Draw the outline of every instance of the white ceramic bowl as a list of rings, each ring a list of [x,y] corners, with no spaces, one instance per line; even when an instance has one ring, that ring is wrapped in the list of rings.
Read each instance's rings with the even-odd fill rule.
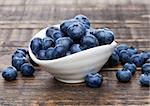
[[[33,61],[38,64],[43,68],[49,72],[58,80],[62,82],[69,83],[77,83],[84,82],[84,78],[88,73],[93,72],[98,72],[107,61],[112,53],[114,49],[117,44],[115,41],[108,45],[105,45],[96,47],[80,52],[67,56],[58,59],[50,60],[41,60],[37,59],[33,53],[32,52],[30,48],[30,43],[29,46],[29,54]],[[46,36],[45,34],[47,28],[46,28],[44,29],[43,29],[36,34],[35,35],[31,40],[34,38],[38,37],[42,38]],[[59,25],[54,25],[55,27],[59,27]]]

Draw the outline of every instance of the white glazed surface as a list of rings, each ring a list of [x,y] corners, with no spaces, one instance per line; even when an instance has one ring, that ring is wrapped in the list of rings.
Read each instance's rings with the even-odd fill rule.
[[[37,59],[33,53],[32,52],[29,43],[29,54],[32,60],[36,63],[40,65],[45,70],[49,72],[58,80],[62,82],[69,83],[79,83],[84,82],[84,78],[88,73],[93,72],[98,72],[107,61],[111,55],[114,49],[117,44],[114,40],[111,44],[107,45],[100,46],[96,47],[86,50],[67,56],[58,59],[50,60],[41,60]],[[42,38],[46,36],[45,34],[47,28],[45,28],[38,32],[31,40],[34,38],[38,37]],[[59,25],[54,25],[55,27],[59,27]]]

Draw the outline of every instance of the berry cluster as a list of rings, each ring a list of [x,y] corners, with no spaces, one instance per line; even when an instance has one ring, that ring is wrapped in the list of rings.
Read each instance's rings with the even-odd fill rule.
[[[32,76],[35,70],[33,66],[34,65],[38,65],[34,63],[31,59],[28,54],[28,53],[29,52],[24,49],[18,49],[13,53],[12,58],[12,66],[6,68],[2,71],[2,75],[4,79],[8,81],[13,80],[15,80],[17,76],[17,71],[19,71],[23,74],[22,75],[27,77],[29,76]]]

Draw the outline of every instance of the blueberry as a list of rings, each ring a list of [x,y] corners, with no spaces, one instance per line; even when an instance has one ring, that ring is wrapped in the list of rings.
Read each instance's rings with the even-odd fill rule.
[[[150,73],[150,63],[146,63],[142,65],[142,73]]]
[[[70,49],[71,53],[71,54],[76,53],[82,51],[81,46],[80,48],[80,44],[73,44]]]
[[[31,42],[31,43],[30,47],[33,53],[35,54],[40,50],[42,49],[42,39],[40,38],[34,38]]]
[[[110,57],[108,61],[109,65],[114,66],[118,65],[120,63],[118,54],[114,51]]]
[[[17,57],[14,57],[12,60],[12,66],[14,66],[19,72],[20,70],[20,68],[22,64],[27,63],[27,59],[25,57],[21,58]]]
[[[141,54],[134,54],[131,58],[131,62],[135,64],[137,67],[138,65],[138,67],[143,65],[144,61],[143,56],[142,58]]]
[[[132,47],[131,47],[127,49],[128,52],[130,56],[131,56],[138,53],[136,48]]]
[[[47,49],[46,52],[46,57],[49,61],[50,60],[52,59],[52,55],[54,48],[51,47]]]
[[[127,50],[129,48],[128,45],[124,44],[121,44],[117,46],[117,50],[120,52],[122,50]]]
[[[46,50],[41,50],[37,53],[36,57],[41,60],[46,60],[47,59],[46,56]]]
[[[51,38],[55,39],[53,40],[55,41],[59,38],[63,37],[63,35],[61,31],[56,31],[52,34]]]
[[[64,45],[62,46],[66,47],[67,50],[69,50],[69,49],[72,45],[73,44],[73,40],[68,37],[64,37],[57,39],[55,43],[55,45]]]
[[[67,48],[66,50],[65,46],[61,45],[56,45],[54,48],[53,52],[52,53],[52,59],[55,59],[65,56],[67,52]]]
[[[60,25],[60,29],[63,33],[67,34],[67,30],[70,25],[75,22],[79,22],[78,21],[74,19],[69,19],[71,20],[66,20],[61,23]]]
[[[97,30],[95,35],[98,40],[100,45],[104,45],[112,43],[114,39],[114,33],[112,31],[104,29],[99,29],[98,32]]]
[[[95,36],[96,32],[96,29],[92,28],[88,29],[86,29],[86,34],[91,34]]]
[[[142,73],[139,79],[140,85],[143,86],[149,87],[150,85],[150,73],[144,73],[143,75]]]
[[[144,58],[144,62],[146,62],[148,58],[149,60],[150,56],[150,53],[145,51],[144,51],[140,53],[143,58]]]
[[[21,72],[23,76],[32,76],[35,70],[33,66],[31,64],[27,63],[26,63],[22,65],[21,68]]]
[[[52,36],[55,31],[59,31],[59,28],[55,27],[49,27],[46,31],[46,35],[47,37],[51,37],[52,39]]]
[[[73,40],[80,39],[85,35],[86,31],[86,30],[83,24],[79,22],[75,22],[70,25],[69,26],[67,29],[67,32],[70,38],[75,39]]]
[[[125,70],[126,69],[131,71],[129,72],[133,73],[131,74],[134,75],[136,70],[136,65],[132,63],[127,63],[123,66]]]
[[[17,76],[17,70],[13,67],[12,66],[10,67],[5,68],[2,72],[2,77],[6,80],[8,81],[15,80]]]
[[[94,35],[90,34],[88,34],[82,38],[80,42],[81,42],[81,45],[84,50],[87,49],[95,47],[99,45],[99,43],[97,39]]]
[[[129,82],[131,80],[132,74],[130,71],[131,70],[125,69],[121,69],[123,70],[119,70],[116,72],[116,76],[118,80],[118,81],[123,82]]]
[[[120,55],[120,53],[116,47],[114,50],[114,53],[115,51],[118,55],[119,57]]]
[[[150,58],[148,59],[147,59],[145,63],[150,63]]]
[[[25,49],[19,48],[13,53],[12,58],[13,59],[14,57],[18,57],[21,58],[26,57],[27,51]]]
[[[90,73],[86,75],[85,79],[86,85],[93,88],[97,88],[101,86],[103,81],[103,79],[102,75],[101,75],[97,73]]]
[[[126,50],[121,50],[120,53],[120,58],[121,64],[130,63],[131,63],[130,55],[128,51]]]
[[[90,24],[89,19],[84,15],[80,14],[76,16],[73,18],[84,24],[84,25],[88,30],[90,28]]]
[[[45,50],[49,48],[49,47],[53,47],[54,45],[54,40],[51,38],[45,37],[47,38],[43,38],[42,41],[42,49]]]

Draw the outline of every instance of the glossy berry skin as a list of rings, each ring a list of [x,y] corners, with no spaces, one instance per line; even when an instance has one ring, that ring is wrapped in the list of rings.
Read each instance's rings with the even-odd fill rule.
[[[142,68],[142,73],[150,73],[150,63],[146,63],[142,65],[141,70]]]
[[[30,47],[33,53],[35,54],[40,50],[42,49],[42,39],[40,38],[34,38],[31,42]]]
[[[56,45],[54,48],[53,52],[52,53],[52,59],[55,59],[66,56],[67,50],[65,47],[66,46],[60,45]]]
[[[53,47],[54,45],[54,40],[52,38],[46,37],[47,38],[43,38],[42,41],[42,50],[45,50],[49,48],[49,47]]]
[[[63,33],[67,34],[67,30],[70,25],[75,22],[79,22],[78,21],[74,19],[69,19],[71,20],[64,20],[60,25],[60,29]]]
[[[117,50],[120,52],[122,50],[127,50],[129,48],[128,45],[124,44],[121,44],[117,46]]]
[[[111,43],[113,42],[114,38],[114,33],[112,31],[104,29],[101,29],[97,30],[97,31],[95,35],[95,36],[98,40],[100,45],[112,44]]]
[[[51,47],[46,50],[46,54],[45,54],[47,59],[50,60],[52,59],[52,55],[54,48]]]
[[[84,50],[95,47],[99,45],[99,43],[97,39],[94,35],[90,34],[88,34],[82,38],[80,42],[81,45]]]
[[[2,72],[2,77],[6,80],[8,81],[15,80],[17,76],[17,70],[13,67],[12,66],[10,67],[5,68]]]
[[[125,63],[124,67],[123,65],[124,69],[129,70],[131,70],[129,71],[133,74],[131,75],[134,75],[136,71],[136,65],[133,63]]]
[[[123,82],[129,82],[131,80],[132,74],[130,71],[131,70],[125,69],[121,69],[123,70],[118,70],[116,74],[116,76],[118,80],[118,81]]]
[[[35,70],[33,66],[31,64],[27,63],[26,63],[22,65],[21,68],[21,72],[23,76],[28,76],[26,77],[31,76],[32,76]]]
[[[71,54],[72,54],[82,51],[81,46],[80,48],[80,44],[73,44],[70,49]]]
[[[52,36],[55,31],[59,31],[59,28],[55,27],[49,27],[46,31],[46,35],[47,37],[51,37],[52,39]]]
[[[110,57],[108,61],[109,63],[109,65],[114,66],[118,65],[120,63],[118,54],[114,51]]]
[[[76,40],[80,39],[85,35],[86,31],[86,30],[83,24],[79,22],[75,22],[71,24],[67,29],[67,33],[71,39],[72,38],[74,40],[75,40],[78,39]]]
[[[121,51],[120,52],[120,58],[121,64],[125,65],[123,64],[127,63],[131,63],[130,55],[128,51],[127,50],[123,50]]]
[[[74,17],[74,19],[78,20],[80,22],[85,26],[85,28],[89,29],[90,28],[90,24],[89,19],[84,15],[80,14]]]
[[[17,57],[14,57],[12,60],[12,66],[13,66],[18,70],[16,71],[20,71],[20,68],[22,64],[27,63],[27,59],[25,57],[21,58]]]
[[[46,56],[46,50],[41,50],[37,53],[36,57],[41,60],[46,60],[47,59]]]
[[[144,73],[143,75],[142,73],[139,79],[140,85],[142,86],[149,87],[150,85],[150,73]]]
[[[87,76],[85,77],[85,81],[86,85],[93,88],[97,88],[101,86],[103,81],[103,79],[102,75],[101,75],[98,73],[91,73],[87,74]]]
[[[131,56],[138,53],[137,49],[133,47],[131,47],[127,49],[128,52],[130,56]]]
[[[144,60],[142,56],[140,54],[136,54],[132,56],[131,59],[132,64],[133,63],[138,67],[142,66],[144,64]]]
[[[73,44],[73,40],[71,39],[69,38],[71,37],[63,37],[58,39],[57,39],[55,43],[55,45],[61,45],[65,46],[65,47],[68,51],[69,49],[72,45]]]

